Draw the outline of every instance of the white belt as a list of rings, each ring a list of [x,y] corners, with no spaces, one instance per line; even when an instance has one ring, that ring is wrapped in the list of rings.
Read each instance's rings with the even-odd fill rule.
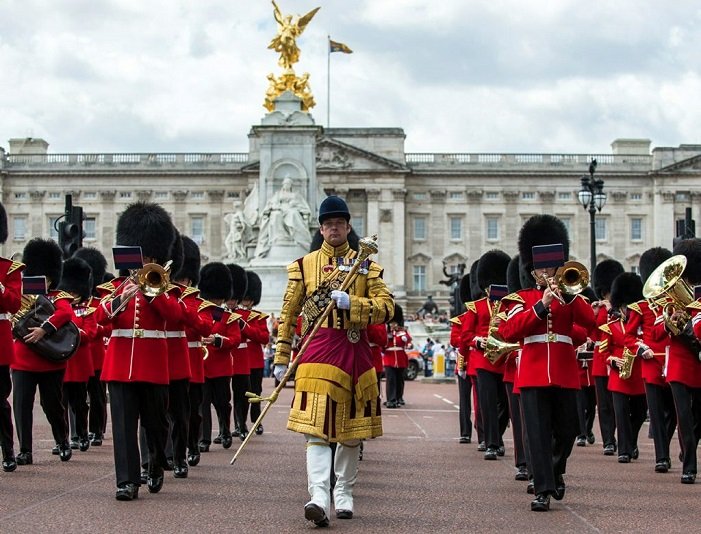
[[[182,338],[186,337],[186,335],[184,331],[166,331],[165,334],[166,334],[166,338]]]
[[[524,339],[524,344],[537,343],[555,342],[566,343],[572,345],[573,343],[571,337],[566,335],[558,334],[545,334],[535,335],[529,336]]]
[[[388,351],[402,351],[405,349],[402,347],[389,347],[384,350]]]
[[[159,330],[129,329],[116,329],[112,331],[112,337],[137,338],[145,338],[166,339],[166,332]]]
[[[0,320],[9,320],[12,318],[12,314],[8,313],[3,313],[1,314],[0,315]]]
[[[369,343],[369,346],[372,347],[377,347],[380,345],[373,343]]]
[[[188,348],[198,348],[202,347],[202,343],[199,341],[189,341],[188,344]]]
[[[248,346],[247,342],[242,342],[236,347],[240,349],[243,348],[247,348]]]

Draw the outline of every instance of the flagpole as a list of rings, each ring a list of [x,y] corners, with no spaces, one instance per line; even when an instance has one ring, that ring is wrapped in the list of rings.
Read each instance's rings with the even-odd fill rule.
[[[327,128],[331,127],[330,126],[330,52],[330,35],[327,35]]]

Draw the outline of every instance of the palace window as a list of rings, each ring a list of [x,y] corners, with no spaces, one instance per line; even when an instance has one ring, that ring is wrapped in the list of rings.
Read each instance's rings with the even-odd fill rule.
[[[638,217],[634,217],[630,219],[630,237],[632,241],[642,241],[642,218]]]
[[[26,240],[27,234],[27,220],[26,216],[15,216],[13,219],[13,239],[16,241],[22,241]]]
[[[123,199],[128,199],[132,197],[132,192],[130,191],[123,191],[119,192],[119,197]]]
[[[83,199],[88,200],[96,199],[97,197],[97,192],[92,191],[90,192],[86,192],[82,194]]]
[[[463,192],[457,191],[451,191],[449,194],[449,198],[452,200],[459,200],[463,198]]]
[[[414,240],[426,240],[426,218],[421,216],[416,216],[418,217],[414,217]]]
[[[27,193],[25,192],[18,192],[14,194],[14,198],[17,200],[27,199]]]
[[[561,200],[570,200],[571,198],[571,193],[569,192],[559,192],[558,195],[558,199]]]
[[[486,237],[487,241],[495,241],[499,240],[499,217],[486,217]]]
[[[462,217],[455,216],[451,216],[449,220],[450,224],[450,240],[458,240],[462,239]]]
[[[196,191],[191,193],[191,198],[197,200],[205,199],[204,198],[204,192],[202,191]]]
[[[156,191],[155,194],[155,199],[164,200],[162,199],[167,199],[169,195],[168,191]]]
[[[56,200],[61,198],[61,193],[59,192],[50,192],[49,191],[48,198],[52,200]]]
[[[365,225],[364,216],[360,215],[353,215],[351,219],[351,224],[356,233],[360,238],[365,237]]]
[[[53,239],[58,241],[58,229],[57,231],[59,216],[49,216],[48,221],[48,232],[49,238]]]
[[[533,192],[522,192],[521,196],[522,200],[534,200],[535,198],[535,193]]]
[[[426,200],[427,198],[427,194],[423,192],[416,192],[418,193],[414,193],[413,196],[414,200]]]
[[[96,240],[96,217],[86,217],[83,222],[84,239],[89,240]]]
[[[630,198],[631,200],[635,200],[637,201],[642,200],[642,194],[640,193],[632,193],[630,194]]]
[[[191,230],[190,234],[194,242],[200,245],[204,242],[205,234],[205,220],[204,216],[193,216],[191,219]]]
[[[607,241],[607,219],[602,217],[597,217],[595,221],[595,231],[596,241]]]
[[[499,192],[491,191],[487,191],[485,197],[486,195],[486,199],[493,200],[499,199]]]
[[[421,292],[426,291],[426,265],[415,265],[413,268],[413,287],[414,291]]]

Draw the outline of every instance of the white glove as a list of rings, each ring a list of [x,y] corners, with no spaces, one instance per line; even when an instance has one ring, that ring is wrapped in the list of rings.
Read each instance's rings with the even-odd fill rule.
[[[333,290],[330,295],[331,299],[333,299],[338,309],[346,310],[350,310],[350,298],[348,293],[341,291],[337,290]]]
[[[281,381],[285,374],[287,370],[287,366],[279,364],[274,365],[273,373],[274,377],[279,381]]]

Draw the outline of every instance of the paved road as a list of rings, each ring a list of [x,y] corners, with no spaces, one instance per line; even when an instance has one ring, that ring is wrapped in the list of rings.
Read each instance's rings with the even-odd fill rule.
[[[531,513],[525,482],[515,482],[510,428],[506,435],[507,455],[495,462],[484,461],[475,444],[462,445],[457,442],[457,386],[453,384],[425,384],[413,381],[406,386],[407,407],[384,412],[385,437],[367,442],[356,492],[356,515],[350,522],[333,519],[329,530],[347,532],[564,532],[699,531],[698,512],[701,507],[701,485],[680,485],[680,465],[676,460],[669,474],[655,474],[653,447],[645,426],[640,438],[640,460],[624,466],[617,463],[614,457],[603,457],[600,444],[575,449],[568,468],[566,498],[553,504],[549,513]],[[137,532],[300,532],[316,530],[303,519],[303,506],[307,499],[303,438],[284,429],[291,392],[288,387],[265,420],[265,434],[252,440],[234,467],[228,464],[235,450],[214,446],[185,481],[168,477],[161,493],[150,495],[144,486],[137,502],[119,502],[114,499],[114,475],[110,435],[103,446],[81,453],[75,450],[73,459],[66,464],[50,454],[50,431],[37,401],[35,413],[35,437],[34,466],[21,466],[13,473],[0,473],[0,532]],[[673,444],[673,459],[678,453],[678,444]],[[266,389],[272,389],[272,382],[266,379]]]

